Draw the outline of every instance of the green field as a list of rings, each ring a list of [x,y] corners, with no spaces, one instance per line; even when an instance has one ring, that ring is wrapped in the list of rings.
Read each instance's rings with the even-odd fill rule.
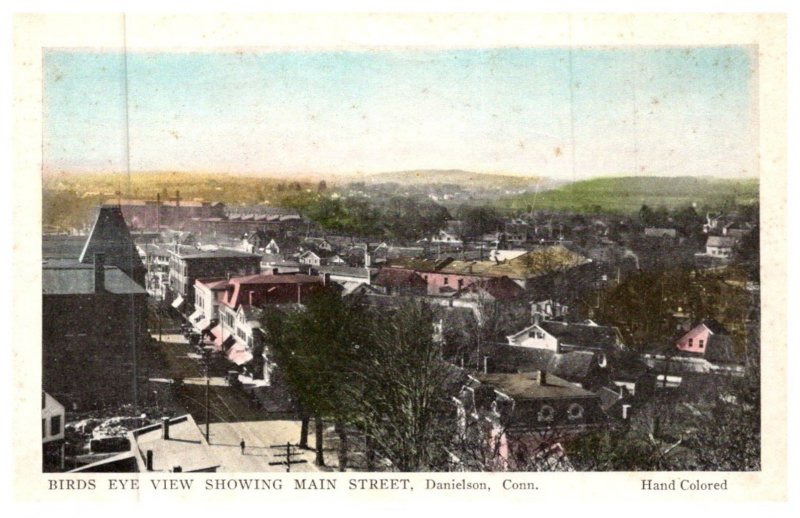
[[[696,204],[697,208],[715,209],[738,204],[751,204],[758,201],[759,186],[757,179],[732,180],[700,177],[609,177],[576,182],[552,190],[503,198],[496,202],[498,208],[518,210],[554,210],[558,211],[631,213],[639,210],[643,204],[653,207],[663,206],[669,209]]]

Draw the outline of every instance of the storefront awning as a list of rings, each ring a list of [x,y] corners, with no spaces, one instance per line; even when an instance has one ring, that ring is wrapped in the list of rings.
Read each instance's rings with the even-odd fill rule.
[[[173,308],[178,309],[183,305],[184,301],[183,297],[180,295],[178,295],[171,305]]]
[[[233,346],[236,342],[235,338],[231,335],[228,335],[222,343],[222,350],[227,350]]]
[[[247,347],[241,344],[234,344],[227,353],[226,356],[230,361],[240,366],[245,364],[249,362],[253,359],[253,355]]]
[[[197,329],[202,333],[207,333],[210,329],[210,320],[204,316],[203,317],[200,321],[195,324],[196,329]]]
[[[188,318],[190,323],[194,326],[196,327],[199,322],[204,318],[204,314],[202,310],[203,309],[196,309]]]

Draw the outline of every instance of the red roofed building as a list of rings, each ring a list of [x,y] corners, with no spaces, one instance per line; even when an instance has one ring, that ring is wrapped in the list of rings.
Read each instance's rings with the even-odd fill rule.
[[[427,281],[413,270],[390,268],[383,268],[379,272],[371,284],[378,287],[386,294],[410,294],[423,295],[427,294]]]
[[[263,371],[265,381],[269,381],[269,370],[262,367],[269,364],[264,337],[260,330],[261,308],[275,304],[305,304],[310,297],[328,288],[323,277],[300,274],[273,274],[252,275],[222,280],[203,281],[197,280],[195,292],[204,296],[203,305],[216,305],[219,324],[208,330],[216,349],[225,354],[230,361],[241,367],[247,366],[251,373],[259,377]]]

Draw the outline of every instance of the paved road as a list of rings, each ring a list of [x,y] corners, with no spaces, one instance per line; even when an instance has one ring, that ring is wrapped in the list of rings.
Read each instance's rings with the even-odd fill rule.
[[[300,421],[266,420],[264,412],[239,388],[228,386],[223,377],[211,375],[209,379],[209,421],[211,454],[219,459],[222,472],[278,472],[287,470],[285,465],[270,465],[270,463],[284,460],[285,449],[270,448],[274,445],[297,444],[300,436]],[[173,391],[179,403],[192,415],[203,433],[205,433],[205,378],[201,375],[203,370],[193,348],[181,334],[163,334],[162,341],[171,376],[182,379],[183,383]],[[314,454],[312,450],[294,449],[301,455],[293,456],[297,460],[306,459],[306,463],[292,465],[292,471],[319,471],[313,462]],[[245,455],[241,453],[240,442],[243,438],[246,444]],[[309,438],[309,447],[314,448],[313,432]]]

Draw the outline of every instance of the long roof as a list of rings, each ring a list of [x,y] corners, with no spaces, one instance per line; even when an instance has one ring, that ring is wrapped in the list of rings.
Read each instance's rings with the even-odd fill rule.
[[[500,277],[505,276],[511,279],[527,279],[550,273],[567,269],[589,263],[591,260],[560,245],[539,247],[515,258],[500,262],[494,261],[472,261],[448,259],[438,262],[408,258],[402,258],[392,261],[392,267],[413,269],[424,272],[483,277]]]
[[[587,324],[583,324],[549,321],[543,321],[538,324],[543,330],[555,337],[563,344],[584,347],[608,349],[616,348],[618,341],[618,337],[616,329],[612,327]]]
[[[590,397],[594,394],[552,374],[546,374],[546,384],[539,383],[535,372],[525,372],[521,373],[500,373],[480,374],[476,376],[479,381],[502,392],[518,401],[556,398],[579,397]]]
[[[42,295],[68,295],[91,294],[95,293],[94,278],[94,266],[90,264],[82,264],[75,261],[47,261],[43,264],[42,275]],[[106,265],[104,269],[105,277],[105,291],[114,294],[146,294],[145,290],[117,267]]]

